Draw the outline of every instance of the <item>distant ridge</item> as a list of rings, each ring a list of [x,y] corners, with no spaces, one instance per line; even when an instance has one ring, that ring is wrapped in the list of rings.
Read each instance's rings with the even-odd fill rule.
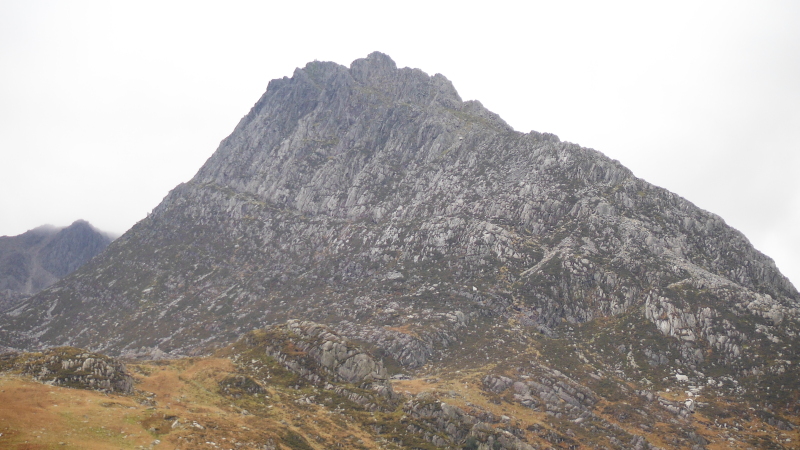
[[[0,311],[6,310],[25,298],[41,291],[75,270],[106,248],[112,240],[108,234],[98,230],[84,220],[78,220],[68,226],[59,228],[49,225],[40,226],[17,236],[0,236]]]

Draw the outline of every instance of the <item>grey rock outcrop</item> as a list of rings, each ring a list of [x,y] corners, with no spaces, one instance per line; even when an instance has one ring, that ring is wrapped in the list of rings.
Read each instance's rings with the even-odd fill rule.
[[[30,376],[44,383],[59,386],[95,390],[108,393],[132,393],[134,381],[124,364],[113,358],[79,349],[70,347],[62,347],[50,349],[40,353],[6,353],[0,356],[0,369],[7,372],[17,373]]]
[[[376,360],[357,345],[343,338],[324,325],[306,321],[290,320],[285,324],[285,332],[292,345],[312,359],[331,377],[337,381],[356,384],[379,384],[391,389],[387,382],[389,377],[381,362]],[[267,353],[284,361],[288,356],[284,352],[286,341],[282,341],[280,346],[273,343],[266,344]],[[283,327],[273,327],[270,331],[281,330]]]
[[[340,336],[327,326],[307,321],[290,320],[282,325],[277,325],[249,333],[244,339],[246,346],[263,352],[285,368],[314,385],[332,390],[369,410],[376,410],[382,402],[378,397],[388,400],[392,399],[394,395],[387,371],[381,361],[377,360],[359,345]]]

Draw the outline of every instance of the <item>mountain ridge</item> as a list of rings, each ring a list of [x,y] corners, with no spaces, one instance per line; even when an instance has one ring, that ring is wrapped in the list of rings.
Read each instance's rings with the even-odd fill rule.
[[[113,240],[109,235],[98,230],[84,220],[78,220],[66,227],[57,227],[50,225],[45,225],[35,228],[17,236],[0,236],[0,311],[8,310],[24,299],[51,285],[76,269],[100,252]]]

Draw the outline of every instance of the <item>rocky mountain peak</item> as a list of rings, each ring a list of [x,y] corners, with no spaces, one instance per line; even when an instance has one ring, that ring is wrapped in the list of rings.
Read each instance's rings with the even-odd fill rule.
[[[63,344],[133,356],[201,354],[229,343],[253,329],[279,324],[320,323],[344,339],[368,346],[390,374],[423,370],[433,364],[464,369],[513,360],[535,348],[543,355],[560,355],[536,364],[555,383],[568,364],[646,387],[686,381],[735,392],[726,376],[756,391],[768,384],[796,390],[798,383],[783,376],[798,363],[800,295],[769,259],[719,217],[666,190],[639,179],[618,162],[547,133],[518,133],[477,102],[463,102],[445,77],[397,66],[385,55],[374,53],[348,67],[326,62],[311,62],[288,78],[272,81],[264,94],[192,180],[175,188],[151,214],[110,246],[108,250],[55,287],[32,298],[3,317],[0,343],[15,347]],[[526,386],[530,363],[520,363],[516,375],[496,373]],[[575,374],[573,389],[595,383]]]
[[[353,188],[364,183],[358,179],[378,165],[421,166],[441,157],[441,151],[463,141],[478,123],[506,132],[513,132],[508,125],[476,101],[462,102],[449,80],[438,74],[432,77],[417,69],[397,69],[390,57],[376,52],[364,59],[354,61],[350,68],[327,62],[313,62],[295,72],[292,78],[273,81],[264,95],[237,127],[239,131],[223,142],[220,148],[195,177],[195,182],[229,184],[265,200],[287,204],[313,214],[360,215],[365,211],[351,209],[352,199],[332,198],[330,187],[319,184],[335,182],[338,191],[366,199],[363,192],[353,192]],[[425,135],[401,135],[388,124],[405,123],[416,129],[425,129]]]
[[[350,66],[350,73],[353,78],[358,81],[365,84],[377,84],[395,76],[397,71],[397,67],[394,61],[387,55],[377,51],[370,54],[365,58],[358,59],[352,62]]]

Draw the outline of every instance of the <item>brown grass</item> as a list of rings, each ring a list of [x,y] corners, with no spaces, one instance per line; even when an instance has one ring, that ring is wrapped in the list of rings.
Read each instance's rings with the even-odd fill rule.
[[[416,337],[418,337],[418,334],[411,328],[410,324],[406,324],[406,325],[390,327],[391,326],[386,326],[385,329],[397,332]]]
[[[0,449],[120,449],[149,448],[157,438],[162,443],[155,448],[176,449],[202,449],[221,448],[254,449],[271,440],[280,449],[287,450],[294,434],[302,436],[309,448],[322,450],[341,444],[345,448],[392,448],[378,442],[369,425],[376,419],[370,413],[354,410],[335,411],[336,404],[298,403],[301,398],[322,394],[311,387],[297,390],[278,384],[265,383],[265,395],[238,398],[221,395],[218,382],[240,370],[227,358],[188,358],[182,360],[130,365],[131,372],[135,374],[137,394],[132,396],[108,395],[92,391],[47,386],[16,375],[0,374]],[[487,393],[482,390],[482,378],[489,366],[461,372],[438,373],[435,377],[392,381],[395,392],[415,394],[431,392],[442,401],[469,411],[486,410],[498,417],[504,415],[510,417],[510,424],[523,430],[537,423],[540,430],[553,430],[563,435],[568,426],[580,434],[581,430],[573,425],[509,401],[510,396]],[[766,425],[754,411],[746,423],[738,414],[717,422],[729,425],[727,429],[716,428],[714,419],[699,412],[689,421],[681,424],[651,423],[652,431],[644,432],[634,423],[615,420],[614,411],[624,409],[627,402],[634,403],[637,399],[631,398],[617,403],[601,400],[594,408],[595,413],[633,433],[646,436],[650,442],[665,448],[674,448],[663,437],[675,433],[675,426],[692,427],[711,442],[707,447],[711,450],[737,447],[726,438],[733,436],[743,442],[740,448],[759,447],[756,443],[780,438],[785,448],[792,448],[800,439],[800,429],[784,432]],[[526,430],[525,435],[529,442],[552,447],[537,432]],[[682,392],[674,391],[663,395],[674,400],[681,400]],[[716,399],[722,409],[727,405],[725,399]],[[731,431],[736,423],[744,429],[739,432]]]
[[[136,424],[135,420],[138,409],[133,399],[121,396],[105,395],[97,392],[53,387],[12,376],[2,375],[0,381],[0,449],[47,449],[51,448],[80,449],[132,448],[143,445],[149,445],[153,439]],[[114,405],[109,407],[102,406],[110,402]]]

